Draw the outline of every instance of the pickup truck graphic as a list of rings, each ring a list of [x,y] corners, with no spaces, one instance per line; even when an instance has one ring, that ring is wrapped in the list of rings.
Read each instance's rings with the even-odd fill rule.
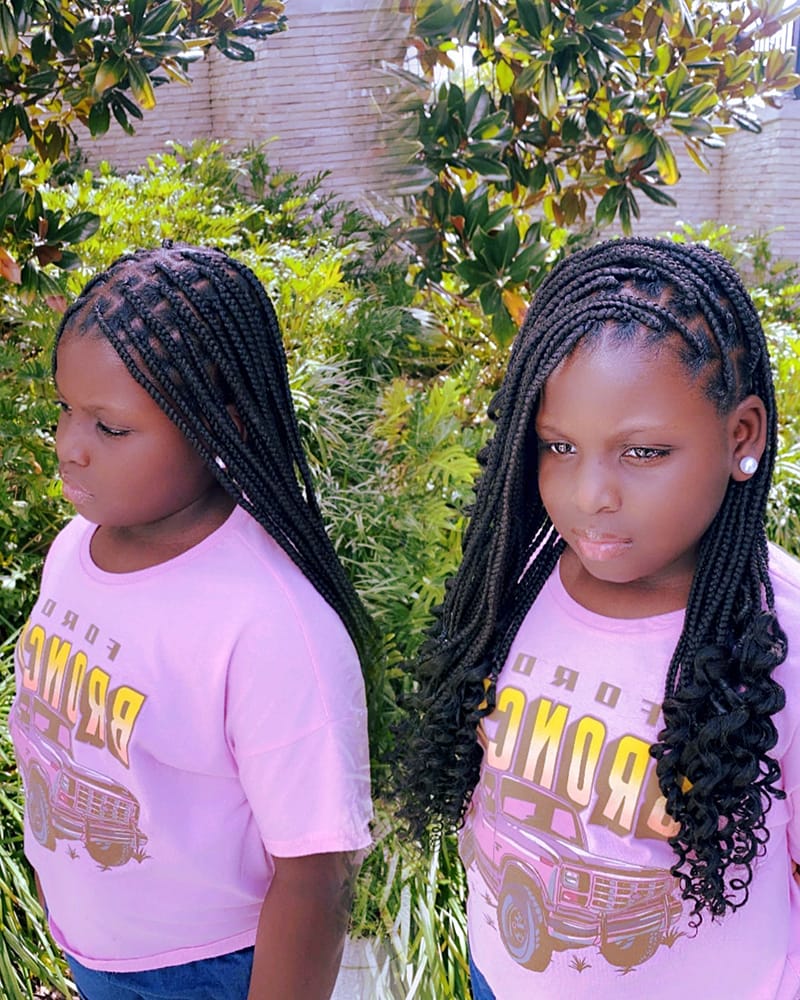
[[[79,766],[72,759],[71,729],[67,720],[34,692],[21,690],[9,716],[9,728],[17,748],[20,768],[25,788],[27,817],[33,834],[38,842],[49,849],[55,849],[56,837],[82,841],[91,858],[103,866],[112,867],[126,864],[144,846],[148,838],[138,829],[139,803],[127,788],[98,773]]]
[[[569,802],[519,779],[486,768],[474,798],[474,811],[462,839],[461,854],[468,867],[474,860],[496,902],[499,931],[505,947],[515,962],[540,972],[550,963],[553,951],[597,945],[605,959],[614,966],[630,967],[643,963],[654,954],[681,913],[682,906],[674,878],[666,870],[648,869],[599,857],[588,852],[585,832],[578,814]]]

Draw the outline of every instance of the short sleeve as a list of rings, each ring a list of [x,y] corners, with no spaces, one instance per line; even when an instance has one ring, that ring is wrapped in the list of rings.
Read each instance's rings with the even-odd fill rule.
[[[240,780],[268,853],[278,856],[294,856],[365,848],[370,842],[369,824],[371,816],[369,750],[364,686],[356,651],[339,617],[308,584],[309,591],[301,613],[294,594],[284,595],[238,639],[229,668],[226,713],[227,738],[239,770]]]

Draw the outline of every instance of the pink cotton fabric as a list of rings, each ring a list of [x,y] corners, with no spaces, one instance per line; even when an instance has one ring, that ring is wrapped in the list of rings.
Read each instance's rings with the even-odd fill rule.
[[[219,529],[191,550],[166,563],[134,573],[108,574],[93,565],[89,548],[94,526],[78,517],[58,536],[46,560],[40,597],[16,649],[17,694],[9,722],[27,792],[25,849],[44,886],[54,939],[88,968],[136,972],[218,955],[254,944],[258,916],[273,874],[273,857],[362,849],[370,843],[371,804],[364,687],[356,652],[340,619],[289,558],[248,514],[238,507]]]
[[[497,710],[483,723],[484,764],[460,844],[469,878],[469,938],[473,959],[500,1000],[555,1000],[608,997],[617,1000],[673,1000],[677,996],[722,1000],[792,1000],[800,995],[800,892],[792,873],[792,859],[800,861],[800,740],[800,564],[773,546],[770,561],[779,619],[789,638],[789,657],[775,674],[786,690],[787,706],[776,718],[780,739],[772,755],[780,762],[786,800],[775,801],[768,815],[770,838],[765,856],[758,861],[747,905],[720,921],[706,919],[695,934],[670,869],[675,859],[667,839],[672,829],[648,751],[664,723],[660,711],[666,669],[682,627],[683,611],[642,620],[608,619],[585,610],[569,597],[555,571],[520,628],[499,680]]]

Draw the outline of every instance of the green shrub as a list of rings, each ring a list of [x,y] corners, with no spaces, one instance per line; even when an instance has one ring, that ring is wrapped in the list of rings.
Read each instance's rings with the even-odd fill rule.
[[[447,578],[459,565],[465,513],[477,469],[476,456],[489,431],[485,408],[506,364],[507,351],[497,345],[480,310],[431,288],[419,293],[408,284],[403,260],[386,253],[385,234],[356,210],[322,192],[320,176],[309,180],[270,172],[264,146],[233,155],[219,143],[195,143],[149,161],[138,174],[120,178],[107,168],[42,193],[47,204],[68,214],[90,211],[100,214],[99,230],[82,245],[82,263],[61,279],[65,298],[74,296],[90,275],[133,247],[154,245],[164,237],[221,246],[253,268],[273,297],[285,336],[294,400],[331,537],[385,638],[383,654],[370,668],[372,735],[378,793],[385,777],[377,759],[389,745],[389,726],[398,713],[398,698],[412,683],[402,664],[415,654]],[[69,512],[54,476],[49,350],[58,316],[41,301],[28,301],[2,285],[2,338],[0,342],[0,437],[3,465],[0,490],[0,621],[7,638],[0,671],[0,728],[11,697],[11,636],[22,623],[35,596],[42,555]],[[392,820],[392,804],[378,796],[379,840],[363,869],[354,914],[354,933],[380,936],[391,960],[391,973],[409,996],[430,1000],[467,997],[465,879],[450,837],[427,859],[403,839]],[[766,239],[738,239],[730,229],[708,226],[675,238],[703,238],[722,249],[747,273],[772,346],[782,416],[782,447],[770,515],[770,534],[796,552],[800,535],[800,458],[796,444],[800,420],[796,273],[772,260]],[[55,952],[47,940],[21,855],[19,791],[5,730],[1,730],[0,753],[5,778],[0,799],[0,984],[3,996],[32,998],[35,981],[64,990],[65,980]]]

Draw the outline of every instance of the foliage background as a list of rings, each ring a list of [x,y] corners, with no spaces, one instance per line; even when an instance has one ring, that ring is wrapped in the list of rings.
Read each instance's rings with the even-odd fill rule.
[[[222,246],[252,267],[270,291],[282,322],[290,363],[293,393],[331,535],[385,637],[384,660],[372,679],[379,706],[373,732],[376,754],[386,745],[399,696],[409,682],[400,665],[416,651],[432,605],[441,598],[444,579],[457,567],[464,513],[477,467],[475,457],[487,434],[486,407],[502,370],[506,352],[492,337],[490,323],[473,309],[453,308],[451,298],[430,287],[420,292],[406,280],[406,262],[388,250],[383,232],[357,211],[320,193],[319,178],[304,179],[272,173],[260,147],[236,154],[214,143],[181,148],[150,161],[139,175],[120,178],[108,170],[78,173],[69,184],[46,190],[45,197],[57,210],[98,212],[99,228],[82,247],[82,264],[66,274],[65,294],[75,295],[89,275],[135,245],[153,245],[163,237]],[[60,499],[52,445],[54,414],[49,377],[49,350],[58,315],[44,303],[7,284],[2,288],[2,366],[0,370],[0,553],[0,612],[6,642],[0,684],[0,734],[11,698],[11,644],[35,595],[42,554],[70,508]],[[378,843],[362,872],[352,931],[381,939],[374,975],[384,977],[386,994],[437,1000],[468,997],[463,877],[451,839],[425,859],[392,826],[391,803],[378,798]],[[782,449],[770,513],[770,533],[795,552],[800,546],[800,379],[800,338],[796,320],[800,289],[797,271],[771,259],[767,238],[741,238],[731,228],[708,225],[674,234],[676,239],[701,239],[720,249],[748,275],[771,342],[782,409]],[[7,997],[31,997],[36,982],[67,989],[57,955],[47,941],[21,853],[19,790],[7,737],[0,735],[0,982]]]
[[[480,446],[487,436],[486,408],[504,366],[509,341],[531,291],[554,261],[614,219],[633,226],[641,196],[663,201],[677,177],[671,143],[683,143],[697,158],[730,127],[751,127],[750,102],[794,84],[786,59],[754,48],[780,24],[782,0],[730,6],[736,31],[725,30],[717,3],[619,0],[542,3],[532,0],[417,0],[413,36],[424,75],[453,62],[460,44],[473,54],[469,79],[421,89],[407,110],[415,156],[406,184],[413,222],[391,232],[320,190],[320,176],[303,179],[273,172],[262,147],[235,153],[218,143],[196,144],[150,160],[137,175],[120,179],[107,166],[88,173],[69,160],[70,121],[78,117],[100,132],[115,118],[125,128],[151,101],[153,84],[182,72],[193,51],[214,43],[236,58],[248,58],[247,39],[282,27],[282,3],[130,1],[126,24],[100,20],[81,0],[0,0],[0,92],[12,96],[0,113],[0,715],[0,980],[4,998],[31,998],[38,984],[67,991],[61,960],[48,942],[21,853],[19,786],[4,726],[10,700],[13,640],[35,596],[42,555],[69,512],[54,476],[49,350],[59,310],[92,274],[132,247],[154,245],[163,238],[221,246],[251,266],[271,292],[283,325],[297,410],[332,538],[386,639],[382,659],[371,672],[379,839],[362,872],[352,932],[379,939],[374,972],[386,996],[440,1000],[467,997],[465,885],[452,838],[424,857],[403,839],[392,822],[392,804],[383,798],[380,758],[409,680],[401,665],[415,654],[431,609],[458,563],[462,529]],[[800,349],[798,272],[771,258],[768,239],[709,224],[673,234],[676,239],[701,239],[723,251],[747,276],[771,343],[781,408],[781,450],[769,514],[769,533],[791,551],[800,548]]]

